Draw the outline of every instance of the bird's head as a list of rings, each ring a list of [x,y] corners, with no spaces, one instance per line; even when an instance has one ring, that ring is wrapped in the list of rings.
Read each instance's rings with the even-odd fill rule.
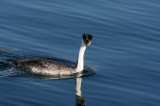
[[[83,42],[86,47],[91,44],[92,38],[93,38],[92,35],[88,34],[84,34],[82,35],[83,39]]]

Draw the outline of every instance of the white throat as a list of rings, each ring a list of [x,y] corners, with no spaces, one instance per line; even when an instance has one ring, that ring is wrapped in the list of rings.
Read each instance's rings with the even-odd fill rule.
[[[84,55],[86,48],[85,44],[84,44],[82,40],[82,44],[80,48],[78,59],[76,70],[76,72],[80,72],[83,71],[84,67]]]

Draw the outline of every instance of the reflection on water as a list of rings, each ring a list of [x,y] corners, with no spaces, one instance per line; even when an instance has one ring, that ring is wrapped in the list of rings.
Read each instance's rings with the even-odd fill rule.
[[[1,50],[1,60],[0,65],[2,70],[3,68],[3,71],[0,71],[0,79],[16,80],[21,81],[19,80],[23,81],[36,80],[38,81],[43,80],[47,80],[64,79],[75,79],[76,85],[75,84],[76,96],[76,106],[85,106],[85,101],[83,96],[82,95],[81,87],[82,83],[82,77],[90,76],[95,74],[95,70],[96,70],[92,65],[86,64],[85,63],[85,68],[83,72],[81,73],[76,74],[68,76],[55,76],[39,75],[35,74],[20,70],[14,68],[11,63],[17,58],[23,59],[25,58],[29,58],[29,55],[25,57],[24,56],[22,52],[18,54],[19,53],[15,53],[11,50],[6,50],[8,51]],[[48,58],[50,59],[57,60],[59,62],[65,63],[73,65],[73,62],[67,62],[66,60],[58,59]],[[30,56],[31,58],[35,56]],[[41,56],[40,58],[42,58]],[[44,56],[43,58],[45,58]],[[20,54],[22,55],[19,55]]]
[[[74,80],[76,80],[76,106],[85,106],[85,101],[83,96],[82,95],[81,87],[82,81],[82,77],[78,77]]]
[[[85,91],[85,104],[91,106],[103,106],[104,104],[108,106],[128,106],[132,105],[141,106],[159,106],[160,102],[160,87],[159,83],[160,73],[160,48],[159,50],[160,40],[159,34],[160,28],[160,16],[159,12],[160,8],[160,1],[148,0],[96,0],[92,1],[82,0],[70,0],[66,2],[65,0],[18,0],[1,0],[0,7],[0,72],[2,72],[0,77],[0,104],[8,106],[21,105],[19,106],[28,105],[47,105],[64,106],[68,104],[71,106],[75,105],[75,86],[74,79],[77,77],[72,77],[68,80],[56,80],[52,77],[48,76],[32,75],[28,73],[17,72],[12,70],[8,70],[12,61],[21,59],[38,58],[54,60],[71,65],[75,65],[80,44],[79,38],[82,33],[92,33],[95,37],[94,42],[85,55],[85,63],[89,63],[98,69],[97,76],[91,77],[83,78],[83,84],[87,83]],[[83,104],[83,96],[77,96],[77,104]],[[17,48],[26,51],[32,51],[32,53],[27,53],[13,48]],[[90,76],[94,74],[86,74]],[[14,50],[7,49],[9,48],[14,49]],[[89,73],[93,71],[88,71]]]
[[[25,81],[26,80],[50,80],[58,79],[73,78],[71,79],[75,78],[76,85],[75,90],[76,88],[76,106],[85,106],[85,101],[83,96],[82,95],[81,87],[82,83],[82,76],[88,76],[89,74],[88,75],[85,73],[89,72],[86,70],[85,69],[83,73],[79,73],[74,75],[68,76],[53,76],[37,75],[35,74],[34,76],[33,74],[20,70],[22,71],[13,69],[7,69],[9,70],[2,71],[0,72],[0,76],[1,80],[3,77],[4,79],[8,77],[16,78],[21,77],[21,78],[21,79],[17,79],[19,80],[24,80],[24,79],[22,79],[22,77],[25,77]]]
[[[82,76],[84,77],[92,75],[96,73],[93,71],[97,70],[92,66],[88,64],[85,65],[85,70],[81,73],[76,74],[68,76],[53,76],[39,75],[20,70],[13,68],[11,63],[16,59],[33,58],[38,58],[32,55],[28,55],[28,56],[23,53],[24,52],[19,51],[15,51],[7,49],[7,50],[2,49],[0,50],[1,56],[0,65],[0,69],[3,69],[3,71],[0,71],[0,79],[16,80],[21,81],[27,81],[32,80],[30,81],[36,80],[40,81],[41,80],[47,80],[64,79],[75,79],[76,85],[75,90],[76,88],[76,106],[85,106],[85,101],[83,96],[82,95],[81,87],[82,83]],[[75,64],[73,63],[65,60],[53,58],[48,58],[47,56],[46,59],[58,60],[56,61],[64,63],[68,64],[73,65]],[[40,58],[44,58],[46,57],[38,57]]]

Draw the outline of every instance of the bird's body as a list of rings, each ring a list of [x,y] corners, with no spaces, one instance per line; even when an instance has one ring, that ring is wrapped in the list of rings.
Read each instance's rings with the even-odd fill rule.
[[[16,68],[30,72],[37,74],[46,75],[70,75],[81,72],[82,70],[83,72],[84,66],[84,53],[87,47],[91,42],[92,36],[89,34],[83,34],[83,39],[81,47],[79,53],[77,65],[75,67],[60,63],[55,62],[50,60],[42,59],[30,59],[22,60],[18,60],[14,62],[13,63]]]
[[[22,70],[24,70],[32,73],[44,75],[71,75],[76,73],[76,68],[62,63],[58,63],[50,60],[42,59],[27,59],[25,60],[19,60],[14,62],[14,65],[16,65],[16,67]]]

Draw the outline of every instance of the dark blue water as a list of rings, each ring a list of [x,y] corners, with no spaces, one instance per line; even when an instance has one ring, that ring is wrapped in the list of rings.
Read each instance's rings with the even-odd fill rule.
[[[89,106],[160,106],[160,87],[159,83],[160,77],[160,16],[159,12],[160,8],[160,0],[137,0],[133,1],[129,0],[96,0],[92,1],[84,0],[78,1],[72,0],[68,1],[62,0],[59,1],[55,0],[1,0],[0,5],[0,87],[0,103],[2,106],[11,105],[31,105],[69,106],[73,106],[80,103]],[[87,49],[85,56],[85,63],[95,67],[96,71],[96,74],[90,74],[79,79],[75,78],[55,79],[33,75],[29,75],[21,72],[9,73],[11,70],[10,63],[15,60],[33,58],[41,58],[53,60],[65,63],[66,64],[75,65],[77,60],[80,44],[81,46],[81,35],[84,33],[88,33],[94,36],[92,43]],[[78,86],[81,91],[81,96],[76,96],[76,86]]]

